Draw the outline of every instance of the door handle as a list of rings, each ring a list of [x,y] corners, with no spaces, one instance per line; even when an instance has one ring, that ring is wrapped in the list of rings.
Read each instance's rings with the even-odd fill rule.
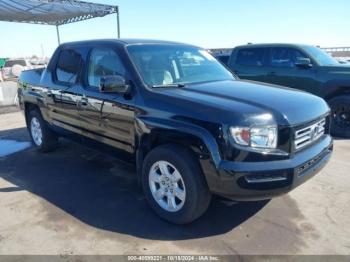
[[[54,93],[53,95],[52,91],[48,91],[47,93],[47,97],[52,98],[54,97]]]
[[[80,99],[82,100],[79,101],[79,105],[82,107],[84,107],[88,106],[88,99],[84,97]]]

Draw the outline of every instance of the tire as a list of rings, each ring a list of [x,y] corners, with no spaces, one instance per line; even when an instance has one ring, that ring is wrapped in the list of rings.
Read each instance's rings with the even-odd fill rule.
[[[37,111],[39,110],[34,109],[29,112],[28,124],[28,128],[31,138],[32,142],[39,152],[48,152],[53,150],[56,148],[58,140],[57,136],[47,127],[47,124],[42,117],[40,112]]]
[[[150,152],[146,157],[143,163],[142,176],[141,180],[146,199],[154,211],[162,218],[172,223],[179,224],[187,224],[199,218],[207,209],[211,200],[211,196],[204,176],[197,160],[190,150],[177,145],[169,145],[158,146]],[[164,175],[167,171],[169,180],[167,181]]]
[[[350,96],[344,96],[346,95],[342,96],[339,96],[334,98],[329,101],[329,105],[331,109],[332,112],[331,117],[331,135],[339,137],[350,138]]]

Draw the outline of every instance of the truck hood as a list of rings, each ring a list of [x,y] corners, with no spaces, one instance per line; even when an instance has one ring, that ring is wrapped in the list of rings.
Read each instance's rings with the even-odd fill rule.
[[[181,98],[203,104],[202,106],[211,106],[212,110],[223,108],[226,112],[229,108],[235,116],[240,115],[247,117],[251,114],[271,114],[276,122],[281,125],[296,125],[314,120],[329,112],[329,107],[323,99],[305,92],[279,86],[271,85],[258,82],[248,81],[221,81],[207,83],[191,84],[181,89],[169,89],[165,92]],[[211,115],[216,113],[211,111]],[[219,117],[223,117],[221,114]]]

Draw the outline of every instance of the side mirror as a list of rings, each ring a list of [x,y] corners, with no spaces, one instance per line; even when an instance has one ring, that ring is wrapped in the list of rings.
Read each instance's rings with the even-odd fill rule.
[[[295,66],[299,67],[300,68],[311,68],[312,66],[312,64],[310,58],[298,58],[295,64]]]
[[[117,93],[125,93],[127,92],[129,87],[126,83],[126,81],[124,77],[120,75],[110,75],[112,76],[107,76],[101,77],[100,82],[100,92]]]

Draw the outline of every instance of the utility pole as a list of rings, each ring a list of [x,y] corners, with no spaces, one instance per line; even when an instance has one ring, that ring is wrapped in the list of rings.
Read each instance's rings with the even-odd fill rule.
[[[117,32],[118,30],[117,34],[119,40],[120,37],[120,21],[119,12],[119,8],[120,7],[116,6],[116,10],[117,20]]]
[[[60,45],[60,37],[58,25],[56,23],[56,31],[57,35],[58,45]]]

